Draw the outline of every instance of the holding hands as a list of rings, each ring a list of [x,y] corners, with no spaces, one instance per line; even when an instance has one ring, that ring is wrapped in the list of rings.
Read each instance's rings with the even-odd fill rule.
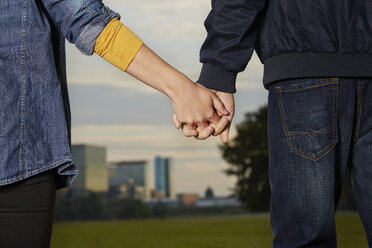
[[[193,82],[185,75],[168,64],[152,51],[151,51],[145,44],[144,43],[125,72],[129,74],[148,85],[160,91],[166,95],[171,99],[174,112],[173,121],[177,128],[182,128],[183,134],[187,137],[194,137],[198,139],[206,139],[211,135],[220,136],[222,142],[227,142],[229,133],[230,123],[234,114],[234,99],[231,93],[220,92],[208,89],[201,85]]]
[[[230,124],[234,115],[234,98],[233,94],[224,92],[207,89],[203,85],[196,84],[199,88],[200,98],[193,97],[194,103],[196,106],[195,113],[199,116],[194,120],[198,120],[194,123],[185,121],[177,113],[181,112],[173,105],[175,113],[173,117],[173,122],[177,129],[182,128],[183,134],[187,137],[193,136],[198,139],[206,139],[211,135],[216,136],[220,135],[220,139],[225,144],[228,140],[229,132],[230,128]],[[208,102],[208,96],[212,101]],[[207,93],[203,92],[206,90],[210,92]],[[205,113],[204,115],[200,113]]]

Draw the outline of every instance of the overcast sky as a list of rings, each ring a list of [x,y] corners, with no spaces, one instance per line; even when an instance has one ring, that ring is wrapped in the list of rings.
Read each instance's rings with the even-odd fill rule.
[[[227,195],[234,184],[234,178],[228,177],[221,171],[229,167],[221,158],[218,148],[219,139],[214,137],[204,141],[199,141],[192,138],[185,138],[179,130],[175,129],[171,121],[172,113],[171,102],[167,97],[127,75],[96,55],[90,56],[83,55],[72,45],[67,45],[67,68],[72,115],[72,143],[86,143],[100,145],[107,147],[108,161],[147,159],[150,163],[150,188],[154,188],[153,160],[156,155],[169,156],[174,159],[174,188],[176,193],[185,192],[192,192],[203,194],[207,186],[211,186],[214,190],[216,195]],[[183,72],[193,80],[197,80],[201,66],[199,59],[199,50],[206,36],[206,32],[203,23],[210,10],[210,0],[104,0],[105,4],[120,14],[122,22],[128,26],[151,48],[170,64]],[[236,114],[233,125],[242,121],[246,112],[255,110],[259,107],[267,103],[267,92],[262,85],[262,66],[255,54],[244,72],[239,74],[238,78],[236,98]]]

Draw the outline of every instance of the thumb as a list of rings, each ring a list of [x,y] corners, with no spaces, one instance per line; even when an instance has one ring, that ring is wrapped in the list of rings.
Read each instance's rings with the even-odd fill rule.
[[[177,118],[176,114],[173,114],[173,122],[176,128],[179,129],[181,127],[181,123]]]
[[[213,105],[217,113],[223,115],[229,115],[229,112],[225,107],[223,103],[218,96],[216,96],[213,92],[212,97],[212,99]]]

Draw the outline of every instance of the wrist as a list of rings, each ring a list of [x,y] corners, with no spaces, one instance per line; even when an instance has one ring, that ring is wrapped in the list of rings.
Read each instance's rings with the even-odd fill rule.
[[[224,70],[223,68],[217,65],[216,65],[205,63],[202,68],[199,79],[196,81],[201,84],[207,88],[212,89],[223,92],[234,93],[236,92],[236,88],[235,88],[237,73],[232,72]]]
[[[184,74],[180,73],[182,75],[177,75],[174,77],[169,77],[169,81],[165,85],[164,93],[173,101],[177,99],[183,95],[186,95],[186,91],[187,92],[191,90],[196,86],[194,82],[193,82],[187,77]]]

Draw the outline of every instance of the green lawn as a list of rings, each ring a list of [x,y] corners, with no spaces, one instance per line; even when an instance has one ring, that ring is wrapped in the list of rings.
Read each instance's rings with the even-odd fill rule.
[[[157,220],[114,221],[90,222],[70,222],[56,223],[54,226],[52,240],[52,248],[144,248],[250,248],[271,247],[272,235],[268,216],[254,216],[250,217],[236,217],[188,218]],[[345,248],[349,247],[355,248],[368,247],[361,222],[358,215],[354,214],[339,214],[336,218],[339,248]]]

